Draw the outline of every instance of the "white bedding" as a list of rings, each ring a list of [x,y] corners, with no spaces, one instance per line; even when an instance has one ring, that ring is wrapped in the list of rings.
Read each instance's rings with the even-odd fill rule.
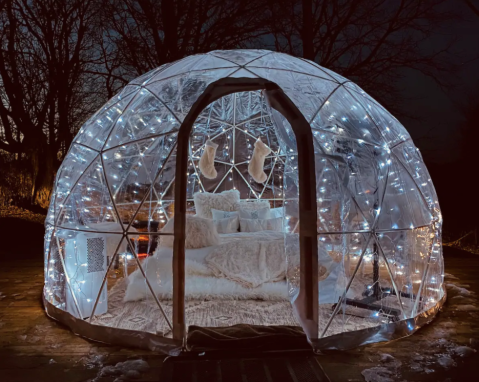
[[[249,288],[229,279],[216,277],[211,269],[207,266],[206,257],[214,251],[219,246],[214,246],[197,249],[185,249],[185,300],[220,300],[227,299],[238,300],[259,299],[273,301],[289,301],[286,281],[266,282],[255,288]],[[148,278],[155,293],[160,300],[172,300],[172,265],[173,249],[166,247],[158,247],[154,255],[143,260],[142,266]],[[329,274],[326,279],[319,282],[319,304],[337,302],[340,295],[338,285],[347,283],[342,263],[337,263],[324,251],[320,251],[320,257],[319,261],[329,269]],[[125,294],[124,301],[138,301],[152,296],[141,272],[137,270],[128,277],[128,284]],[[256,241],[259,237],[263,241],[283,240],[283,233],[274,231],[263,231],[259,232],[240,232],[229,234],[220,234],[220,244],[228,243],[239,240],[246,241]],[[347,297],[354,298],[361,295],[362,290],[356,292],[352,286]]]
[[[186,300],[199,299],[260,299],[274,301],[287,301],[288,297],[286,281],[272,282],[267,282],[255,288],[248,288],[228,279],[216,277],[206,263],[205,259],[217,246],[185,250],[185,296]],[[153,256],[149,257],[142,262],[142,266],[151,284],[153,290],[160,300],[172,299],[172,263],[173,249],[166,247],[159,247]],[[283,233],[272,231],[264,231],[260,232],[220,234],[220,244],[229,243],[236,241],[257,241],[260,237],[262,241],[272,241],[283,240]],[[139,270],[130,275],[128,279],[128,285],[125,295],[124,301],[135,301],[144,299],[151,295],[148,287]]]

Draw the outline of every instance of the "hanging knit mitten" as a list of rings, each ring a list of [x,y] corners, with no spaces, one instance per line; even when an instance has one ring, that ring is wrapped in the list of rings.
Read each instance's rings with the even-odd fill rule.
[[[261,140],[261,138],[258,138],[254,145],[255,146],[252,157],[249,164],[248,169],[249,173],[255,181],[259,183],[263,183],[268,178],[263,169],[264,165],[265,157],[271,153],[271,149],[266,146]]]
[[[205,144],[205,148],[199,162],[199,168],[202,173],[206,178],[210,179],[214,179],[218,176],[214,166],[214,160],[218,146],[219,145],[208,139]]]

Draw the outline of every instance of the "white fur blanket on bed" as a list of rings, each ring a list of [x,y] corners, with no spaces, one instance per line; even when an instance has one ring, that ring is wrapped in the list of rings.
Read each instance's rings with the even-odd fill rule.
[[[274,282],[270,281],[284,279],[285,269],[285,264],[279,261],[280,256],[284,260],[284,253],[283,234],[278,232],[263,231],[252,233],[238,233],[221,235],[221,245],[197,249],[186,250],[185,269],[185,296],[186,300],[201,299],[260,299],[274,301],[288,301],[288,295],[286,281]],[[153,290],[160,300],[172,299],[172,248],[159,247],[153,256],[149,257],[142,262],[142,267],[146,274]],[[135,301],[144,299],[152,295],[140,271],[136,270],[129,276],[124,301]],[[245,276],[242,284],[222,277],[216,277],[221,273],[227,262],[218,251],[219,246],[226,250],[230,248],[232,257],[237,258],[232,262],[233,266],[237,266]],[[258,243],[263,242],[263,255],[255,261],[251,252],[251,260],[241,269],[239,262],[241,254],[233,251],[239,248],[238,243]],[[259,266],[255,276],[248,277],[245,271],[255,265]],[[271,255],[276,242],[281,251],[276,252],[277,258]],[[206,260],[211,254],[210,263],[215,265],[212,270]],[[266,269],[269,264],[275,264],[270,271]],[[261,250],[261,245],[257,244],[257,250]],[[252,288],[246,285],[260,285]]]
[[[260,240],[256,241],[246,240],[239,240],[215,246],[215,248],[205,259],[208,266],[216,277],[223,277],[236,282],[247,288],[255,288],[267,282],[274,282],[284,280],[286,275],[286,261],[284,251],[284,244],[282,240]]]

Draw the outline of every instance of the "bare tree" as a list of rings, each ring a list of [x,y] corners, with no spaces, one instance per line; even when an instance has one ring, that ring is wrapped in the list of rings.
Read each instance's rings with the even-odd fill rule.
[[[0,150],[30,158],[33,183],[31,197],[33,202],[45,208],[48,204],[55,170],[59,164],[59,160],[69,146],[79,125],[98,107],[98,79],[88,74],[88,70],[96,66],[99,58],[94,45],[95,24],[94,19],[98,13],[100,4],[91,0],[6,0],[0,4],[0,98]]]
[[[106,42],[105,57],[107,62],[113,63],[104,74],[111,82],[131,79],[163,64],[174,61],[189,55],[217,49],[228,49],[252,46],[262,36],[266,33],[265,20],[266,2],[256,0],[181,0],[173,1],[151,0],[107,0],[104,9],[104,35]]]
[[[452,67],[447,57],[448,42],[436,50],[427,45],[428,39],[445,23],[454,19],[454,15],[441,9],[441,5],[447,0],[399,0],[395,1],[383,0],[268,0],[269,8],[269,30],[274,39],[274,49],[280,51],[310,59],[353,80],[389,106],[393,106],[401,99],[398,87],[405,69],[414,69],[434,78],[441,85],[446,85],[446,78]]]
[[[474,14],[478,17],[479,17],[479,5],[475,5],[472,1],[473,0],[463,0],[464,2]]]

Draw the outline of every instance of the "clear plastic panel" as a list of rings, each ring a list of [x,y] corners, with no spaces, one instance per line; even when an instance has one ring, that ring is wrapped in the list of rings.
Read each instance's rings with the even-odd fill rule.
[[[387,266],[377,247],[370,233],[323,235],[318,236],[319,288],[319,329],[320,337],[330,336],[335,334],[365,329],[404,318],[396,297],[391,292],[393,287]]]
[[[226,77],[233,72],[236,68],[225,68],[216,70],[192,72],[183,75],[157,82],[152,82],[145,87],[159,97],[173,113],[178,120],[182,122],[199,96],[201,96],[208,85],[218,79]]]
[[[351,91],[351,95],[361,103],[371,119],[378,127],[384,139],[391,148],[403,141],[410,139],[410,135],[397,119],[391,115],[388,111],[374,101],[365,93],[361,90],[361,94]],[[349,88],[354,86],[358,89],[357,85],[350,83],[344,85]]]
[[[404,144],[399,145],[392,150],[393,153],[407,170],[414,180],[417,187],[425,198],[428,207],[435,216],[440,216],[438,198],[430,176],[428,171],[417,148],[409,142],[402,143]]]
[[[298,72],[308,75],[320,77],[326,80],[337,82],[335,78],[327,73],[322,67],[308,60],[299,59],[292,61],[290,56],[282,53],[278,53],[274,54],[269,54],[255,60],[248,64],[246,68],[250,68],[254,71],[254,67],[261,68],[278,69],[280,70]]]
[[[432,227],[418,228],[420,229],[385,232],[377,234],[378,242],[382,255],[387,259],[393,280],[402,303],[404,311],[407,317],[412,317],[415,303],[419,293],[424,273],[427,266],[427,259],[431,250],[433,231]]]
[[[110,194],[100,158],[97,158],[79,179],[79,181],[71,191],[63,204],[59,204],[60,210],[57,225],[64,228],[72,228],[77,230],[90,231],[113,232],[123,232],[122,224],[116,213]]]
[[[378,229],[386,230],[395,229],[412,229],[432,224],[432,216],[428,208],[424,199],[410,175],[394,156],[392,156],[389,171],[387,185],[377,225]]]
[[[208,53],[214,56],[219,57],[232,62],[238,65],[245,65],[254,60],[260,57],[271,53],[270,51],[264,50],[253,50],[247,49],[249,50],[232,50],[226,51],[218,50]]]
[[[122,238],[122,234],[107,234],[92,232],[82,232],[58,229],[55,234],[55,246],[52,247],[53,253],[52,259],[59,263],[64,268],[64,273],[61,277],[65,278],[67,286],[64,291],[65,310],[71,314],[78,318],[85,319],[90,317],[92,313],[110,262],[118,247]]]
[[[96,324],[111,327],[132,330],[138,330],[171,337],[172,302],[172,248],[160,248],[161,237],[166,235],[154,234],[143,234],[138,232],[128,234],[111,263],[101,293],[99,294],[94,316],[90,322]],[[137,231],[148,229],[144,226],[140,226]]]
[[[54,206],[55,206],[54,220],[57,218],[63,203],[72,189],[77,183],[79,178],[92,163],[98,154],[96,151],[79,145],[73,144],[65,158],[57,174],[56,181]]]
[[[299,73],[274,69],[254,68],[249,69],[260,77],[267,79],[279,85],[286,94],[299,109],[308,122],[313,119],[321,106],[328,97],[338,86],[337,82],[330,81]]]
[[[158,98],[146,89],[142,89],[130,106],[117,121],[115,126],[104,148],[107,149],[133,141],[137,141],[146,137],[169,133],[179,130],[180,122],[175,118],[173,114]]]
[[[366,230],[372,229],[377,214],[380,210],[387,175],[389,160],[389,152],[382,147],[368,144],[364,142],[321,131],[314,131],[313,136],[316,149],[316,174],[318,205],[318,229],[323,232],[344,232]]]
[[[174,149],[176,142],[176,132],[169,135],[146,139],[136,142],[127,144],[105,152],[102,155],[108,182],[120,218],[123,223],[128,224],[135,215],[142,202],[150,192],[151,186],[162,169],[170,153]]]
[[[424,260],[428,261],[428,265],[426,265],[427,272],[424,273],[421,295],[421,299],[417,303],[416,315],[417,314],[434,307],[441,298],[445,295],[444,274],[444,265],[442,253],[442,249],[441,234],[439,229],[431,230],[430,236],[432,241],[430,249],[430,258]]]
[[[311,123],[311,127],[314,129],[332,133],[362,141],[379,146],[384,146],[385,142],[377,126],[371,119],[362,104],[350,94],[348,90],[341,86],[333,93],[328,98],[317,115],[316,115]]]
[[[128,84],[132,85],[143,85],[150,81],[152,78],[166,68],[169,64],[164,64],[159,67],[149,71],[148,72],[133,80]]]
[[[83,125],[73,141],[90,147],[94,149],[99,150],[103,147],[111,132],[113,127],[124,111],[137,94],[137,92],[132,92],[113,105],[102,109],[98,112]]]
[[[193,69],[195,65],[203,60],[203,55],[192,55],[194,56],[189,56],[172,63],[167,64],[163,70],[156,73],[153,77],[148,83],[149,84],[175,76],[186,74]]]

